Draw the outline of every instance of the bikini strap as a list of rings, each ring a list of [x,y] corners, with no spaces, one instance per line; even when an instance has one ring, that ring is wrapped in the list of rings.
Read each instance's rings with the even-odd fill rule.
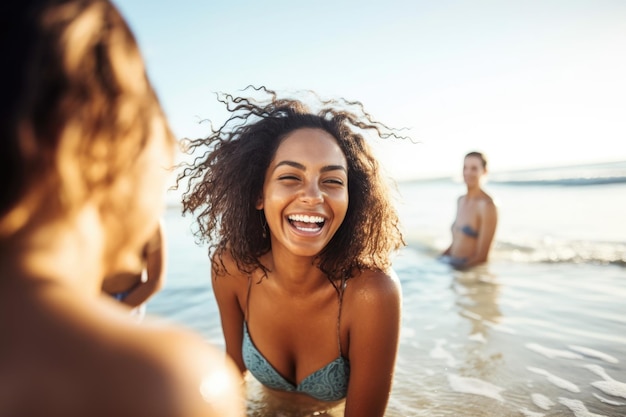
[[[248,323],[248,319],[249,303],[251,288],[252,276],[248,274],[248,284],[247,289],[246,304],[244,314],[244,320],[247,324]]]
[[[338,297],[339,299],[339,308],[337,324],[337,336],[339,352],[339,356],[342,357],[341,336],[340,327],[343,301],[343,297],[345,292],[345,289],[347,284],[347,280],[344,278],[342,278],[341,286]]]

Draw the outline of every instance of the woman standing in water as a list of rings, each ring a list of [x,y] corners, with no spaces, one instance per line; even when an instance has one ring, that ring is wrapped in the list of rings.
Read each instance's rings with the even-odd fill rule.
[[[452,243],[442,254],[445,260],[456,268],[468,268],[483,263],[487,261],[497,225],[497,209],[493,200],[481,187],[482,180],[487,175],[487,160],[483,153],[477,152],[470,152],[464,157],[463,176],[468,192],[458,198],[456,218],[452,226]]]
[[[230,119],[209,137],[191,142],[190,151],[208,149],[207,153],[184,171],[179,180],[189,180],[189,188],[183,198],[184,212],[197,213],[198,235],[211,244],[213,288],[220,312],[227,352],[243,373],[247,370],[266,388],[265,393],[283,404],[315,404],[326,410],[345,401],[345,417],[383,416],[391,388],[399,335],[401,299],[398,280],[390,268],[390,255],[403,245],[396,212],[391,203],[377,162],[361,133],[370,131],[381,137],[396,136],[387,127],[372,120],[359,103],[324,101],[319,111],[313,113],[301,101],[277,97],[274,92],[262,88],[255,91],[264,95],[261,101],[227,95],[220,99],[232,113]]]
[[[0,55],[4,59],[0,71],[0,332],[0,416],[125,417],[207,417],[242,416],[241,379],[234,365],[192,332],[159,323],[136,324],[124,306],[101,292],[105,277],[139,273],[143,267],[142,250],[158,228],[169,167],[173,164],[175,141],[146,73],[135,39],[120,13],[108,0],[3,0],[0,5]]]

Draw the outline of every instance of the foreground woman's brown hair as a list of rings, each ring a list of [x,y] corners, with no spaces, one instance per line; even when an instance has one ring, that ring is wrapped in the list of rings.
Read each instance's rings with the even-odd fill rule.
[[[125,307],[100,293],[103,278],[118,273],[139,271],[141,250],[157,228],[168,171],[173,159],[174,139],[149,81],[135,39],[117,9],[107,0],[4,0],[0,6],[0,107],[0,354],[0,416],[153,416],[235,416],[243,414],[243,404],[239,396],[239,378],[233,366],[199,337],[187,331],[148,321],[142,326],[135,324]]]

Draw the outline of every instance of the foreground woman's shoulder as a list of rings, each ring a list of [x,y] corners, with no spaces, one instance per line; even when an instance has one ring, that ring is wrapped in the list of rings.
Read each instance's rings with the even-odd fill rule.
[[[132,393],[133,402],[138,415],[173,415],[189,417],[228,416],[242,416],[244,404],[241,389],[241,378],[235,367],[224,354],[206,343],[201,337],[189,331],[156,323],[147,323],[138,327],[134,336],[122,330],[118,333],[119,338],[111,352],[111,364],[117,368],[117,372],[126,373],[123,387],[110,387],[109,391],[116,391],[120,398],[124,398],[125,392]],[[140,412],[149,409],[152,414]]]
[[[76,297],[74,293],[55,287],[36,297],[23,298],[26,305],[32,308],[22,314],[24,328],[31,331],[14,332],[12,339],[25,348],[8,350],[20,373],[15,376],[12,402],[16,407],[33,412],[7,412],[0,400],[0,415],[24,415],[114,417],[178,417],[243,416],[244,406],[242,398],[240,373],[221,351],[208,345],[201,336],[181,327],[175,327],[161,320],[148,318],[139,324],[132,319],[124,307],[104,296],[94,299]],[[30,375],[26,380],[19,374]]]

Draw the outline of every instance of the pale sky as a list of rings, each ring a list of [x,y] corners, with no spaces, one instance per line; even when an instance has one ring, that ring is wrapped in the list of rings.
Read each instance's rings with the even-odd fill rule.
[[[396,179],[405,179],[458,174],[464,153],[478,149],[488,155],[492,172],[516,169],[606,161],[626,160],[626,0],[494,0],[490,1],[408,0],[367,1],[318,0],[314,2],[291,0],[120,0],[116,1],[138,38],[152,81],[178,137],[207,136],[210,125],[197,123],[204,118],[221,124],[227,117],[214,92],[237,93],[251,83],[280,91],[314,90],[324,98],[342,97],[361,101],[375,118],[391,126],[409,128],[407,133],[420,144],[388,141],[374,144],[384,165]]]

